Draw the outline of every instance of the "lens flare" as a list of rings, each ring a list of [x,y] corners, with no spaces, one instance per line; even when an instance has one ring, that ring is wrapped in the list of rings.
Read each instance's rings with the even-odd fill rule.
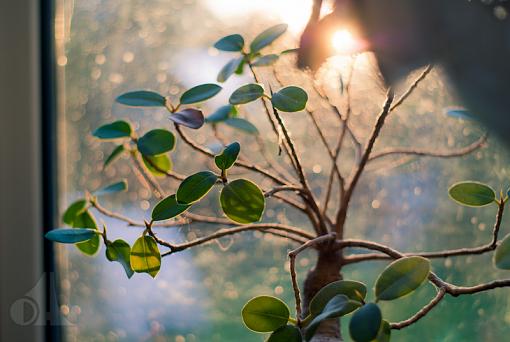
[[[332,43],[333,47],[337,53],[348,54],[353,53],[359,51],[360,44],[355,38],[350,31],[343,29],[345,30],[340,30],[334,33],[332,39]]]

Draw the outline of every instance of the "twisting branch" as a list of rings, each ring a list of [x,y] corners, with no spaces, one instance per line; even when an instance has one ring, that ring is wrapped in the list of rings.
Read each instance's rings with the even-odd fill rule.
[[[295,268],[295,263],[297,255],[308,248],[315,246],[322,243],[336,239],[336,234],[333,232],[328,234],[320,236],[312,240],[308,241],[297,248],[289,252],[288,255],[290,263],[290,271],[291,279],[295,298],[296,316],[297,324],[299,327],[301,320],[301,302],[300,291],[299,286],[297,280],[297,276]]]
[[[421,73],[413,82],[401,96],[395,101],[391,107],[391,111],[393,111],[403,103],[414,91],[422,80],[432,71],[433,67],[433,65],[428,65]]]

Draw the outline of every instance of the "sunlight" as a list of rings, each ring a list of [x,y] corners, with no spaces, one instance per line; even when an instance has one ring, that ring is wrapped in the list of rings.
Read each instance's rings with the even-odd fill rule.
[[[335,32],[332,38],[332,43],[333,47],[337,53],[344,54],[349,54],[360,51],[360,42],[356,40],[352,33],[345,29]]]

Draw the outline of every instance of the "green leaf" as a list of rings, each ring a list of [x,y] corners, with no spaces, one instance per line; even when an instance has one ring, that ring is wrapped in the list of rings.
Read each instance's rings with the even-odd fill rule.
[[[371,341],[372,342],[390,342],[391,334],[391,328],[389,322],[385,320],[383,320],[379,329],[378,335],[377,336],[375,340]]]
[[[244,67],[246,64],[246,58],[243,58],[241,62],[239,63],[238,67],[235,72],[235,74],[240,75],[242,75],[244,71]]]
[[[148,170],[155,176],[165,176],[165,172],[171,171],[172,164],[170,158],[165,154],[155,156],[142,156],[143,161]]]
[[[265,55],[258,58],[252,65],[256,67],[267,66],[273,65],[278,59],[279,57],[279,55],[275,54],[268,54],[270,55]]]
[[[498,245],[495,251],[493,259],[494,264],[497,268],[502,269],[509,270],[510,268],[510,234],[503,239],[503,240],[500,245]]]
[[[161,95],[155,92],[141,90],[143,91],[135,91],[126,93],[121,95],[116,98],[116,102],[126,105],[130,106],[143,107],[154,107],[158,106],[165,107],[166,103],[166,99]]]
[[[268,342],[301,342],[302,340],[302,336],[300,331],[296,326],[292,325],[286,325],[279,328],[272,333],[267,341]]]
[[[449,109],[445,111],[447,115],[455,118],[467,120],[478,121],[478,118],[470,112],[465,109],[460,108],[456,108],[454,109]]]
[[[243,179],[237,179],[225,185],[221,192],[220,199],[221,207],[228,218],[235,222],[242,223],[251,223],[259,221],[261,219],[265,206],[265,198],[258,186],[250,181]]]
[[[419,287],[427,278],[430,272],[430,261],[422,257],[416,256],[406,257],[397,260],[388,265],[378,278],[375,287],[375,295],[378,300],[392,300],[407,295]]]
[[[281,52],[280,55],[284,55],[294,53],[298,53],[299,49],[300,48],[293,48],[291,49],[287,49]]]
[[[363,302],[365,298],[367,290],[365,285],[360,282],[348,280],[339,280],[329,284],[320,289],[310,302],[309,309],[311,315],[315,316],[321,313],[328,302],[337,295],[341,294],[346,296],[353,301]],[[351,305],[352,303],[348,305],[350,312],[357,309],[358,305]]]
[[[177,191],[176,197],[178,202],[182,204],[191,204],[198,201],[203,197],[209,192],[216,182],[218,178],[215,174],[209,171],[203,171],[192,175],[183,180],[180,185]]]
[[[328,319],[340,317],[348,313],[349,298],[344,295],[340,294],[335,296],[327,303],[322,312],[313,319],[307,327],[305,338],[307,341],[311,340],[319,326],[323,321]]]
[[[75,218],[72,224],[72,228],[89,228],[97,230],[97,225],[93,216],[89,211],[85,211],[77,216]],[[89,240],[84,242],[77,243],[76,245],[79,250],[85,254],[90,256],[95,255],[98,251],[100,247],[100,238],[97,234]]]
[[[92,134],[96,137],[102,139],[110,139],[127,138],[131,137],[132,129],[129,123],[125,121],[120,120],[109,124],[104,125],[96,129]]]
[[[228,78],[236,72],[236,71],[243,62],[244,61],[244,57],[237,57],[239,58],[234,58],[232,59],[224,65],[220,71],[217,76],[217,81],[222,83],[228,80]]]
[[[287,324],[290,314],[289,309],[284,302],[277,298],[269,296],[260,296],[252,299],[242,308],[242,316],[244,324],[250,329],[256,332],[272,332]]]
[[[86,209],[87,203],[88,203],[85,199],[81,199],[72,203],[66,210],[63,215],[63,222],[71,226],[73,222],[77,216],[83,213]]]
[[[105,160],[104,164],[103,165],[103,169],[104,169],[119,157],[125,150],[123,145],[118,145]]]
[[[215,163],[217,167],[221,170],[226,170],[233,166],[233,165],[237,159],[238,156],[240,151],[240,145],[238,142],[234,142],[226,147],[220,155],[215,156]]]
[[[127,191],[128,187],[127,180],[123,180],[97,190],[94,194],[96,196],[101,196],[115,193],[120,192]]]
[[[156,205],[153,209],[151,216],[153,221],[161,221],[169,219],[177,216],[181,214],[187,210],[191,205],[187,205],[178,203],[176,199],[176,195],[171,195],[160,201]]]
[[[245,119],[241,118],[229,118],[224,121],[224,123],[232,127],[243,131],[250,134],[258,134],[258,130],[257,127]]]
[[[172,121],[178,124],[194,129],[201,128],[205,121],[202,111],[196,109],[188,108],[171,114],[169,118]]]
[[[125,241],[121,239],[118,239],[114,241],[107,243],[106,248],[106,256],[109,261],[116,261],[120,263],[123,267],[128,278],[131,278],[134,273],[131,267],[130,260],[130,254],[131,248],[129,244]]]
[[[146,235],[137,239],[134,244],[131,250],[130,255],[130,263],[133,270],[138,273],[147,273],[154,278],[160,270],[161,262],[161,255],[157,244],[154,238],[150,236]]]
[[[378,336],[379,329],[381,325],[382,321],[382,315],[380,310],[378,306],[374,303],[370,303],[365,305],[356,311],[353,315],[350,321],[349,328],[350,335],[352,339],[356,342],[370,342]]]
[[[210,84],[204,84],[196,86],[188,90],[181,95],[180,102],[182,104],[192,104],[204,101],[213,97],[221,91],[222,87],[216,84],[208,83]]]
[[[214,44],[215,49],[216,48],[222,51],[235,52],[240,51],[243,49],[244,45],[244,40],[242,36],[238,34],[234,34],[223,37]]]
[[[170,151],[174,148],[175,144],[175,138],[174,134],[166,130],[162,129],[155,129],[146,133],[145,135],[138,139],[137,146],[139,151],[145,156],[150,156],[159,155]]]
[[[229,103],[233,105],[243,104],[251,102],[256,100],[264,95],[264,88],[259,84],[251,83],[253,84],[247,84],[242,86],[234,91],[231,95],[229,99]]]
[[[45,237],[50,240],[61,243],[67,243],[72,244],[89,240],[98,234],[97,230],[86,228],[61,228],[59,229],[55,229],[50,231],[45,234]]]
[[[457,202],[462,205],[476,207],[484,206],[489,204],[495,201],[496,194],[494,190],[489,186],[485,184],[477,182],[471,181],[466,181],[457,183],[450,187],[449,192],[450,197]]]
[[[287,29],[288,25],[286,24],[280,24],[269,28],[261,33],[252,41],[250,45],[250,49],[251,53],[255,53],[259,51],[263,48],[269,45],[273,42],[284,33]]]
[[[282,111],[289,112],[295,112],[303,110],[306,106],[308,99],[308,95],[304,90],[299,87],[293,86],[289,86],[284,88],[272,95],[271,101],[274,107]]]
[[[226,106],[222,106],[219,108],[205,119],[205,122],[210,123],[217,123],[223,121],[227,119],[236,111],[235,106],[231,105],[224,105]]]

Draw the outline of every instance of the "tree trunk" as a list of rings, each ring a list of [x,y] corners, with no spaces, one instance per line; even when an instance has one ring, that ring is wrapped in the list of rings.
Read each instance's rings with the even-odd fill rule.
[[[308,274],[304,282],[303,301],[303,314],[304,316],[308,315],[308,309],[310,301],[313,297],[321,288],[330,283],[341,279],[342,278],[340,273],[342,256],[341,251],[322,250],[324,251],[319,251],[316,265]],[[337,342],[342,341],[338,319],[332,319],[323,322],[318,329],[311,342]]]

